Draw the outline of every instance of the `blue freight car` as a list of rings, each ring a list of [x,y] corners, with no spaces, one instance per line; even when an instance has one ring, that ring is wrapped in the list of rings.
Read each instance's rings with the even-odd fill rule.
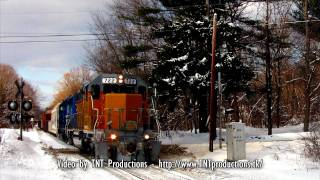
[[[76,102],[76,95],[69,97],[66,101],[67,105],[66,103],[67,110],[66,115],[66,120],[67,126],[66,126],[68,130],[72,130],[77,128],[77,119]]]
[[[69,144],[73,144],[73,138],[75,129],[79,128],[76,126],[78,125],[77,120],[77,114],[76,103],[79,98],[79,93],[78,93],[74,95],[69,97],[62,102],[60,106],[59,129],[60,130],[62,139],[69,143]]]
[[[59,121],[58,125],[59,123],[58,135],[60,138],[66,141],[67,140],[66,123],[66,114],[67,110],[66,105],[66,101],[62,101],[64,102],[61,102],[59,109],[59,120],[57,121]]]

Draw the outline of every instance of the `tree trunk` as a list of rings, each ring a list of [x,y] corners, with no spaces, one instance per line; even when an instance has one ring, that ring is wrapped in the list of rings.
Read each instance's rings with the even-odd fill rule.
[[[266,88],[267,94],[266,92],[267,104],[267,119],[268,131],[268,135],[271,135],[272,133],[272,119],[271,115],[272,111],[271,112],[272,100],[272,88],[271,83],[272,79],[271,74],[271,64],[270,45],[270,37],[269,32],[270,34],[269,28],[269,24],[268,26],[269,20],[269,2],[270,1],[266,0],[267,5],[266,20],[266,28],[265,26],[266,40],[265,42],[266,48]]]
[[[305,23],[306,42],[305,62],[305,66],[306,70],[305,79],[306,83],[304,95],[305,95],[304,101],[305,100],[304,122],[304,126],[303,130],[306,132],[309,131],[309,127],[310,111],[310,104],[311,99],[310,94],[310,90],[312,74],[311,73],[309,57],[310,49],[310,45],[309,28],[309,24],[308,19],[309,21],[308,14],[308,0],[304,0],[304,17],[306,22]]]
[[[310,91],[308,86],[305,91],[305,107],[304,116],[305,114],[304,121],[304,129],[303,127],[304,132],[305,132],[309,131],[309,127],[310,111],[310,95],[309,97]]]
[[[276,108],[276,125],[278,129],[280,126],[280,106],[281,90],[281,77],[280,66],[281,68],[280,62],[281,64],[280,58],[277,63],[277,88],[276,86],[277,91]]]
[[[208,114],[208,108],[209,100],[208,102],[209,97],[207,95],[208,93],[204,91],[203,90],[203,94],[200,93],[198,102],[199,104],[199,131],[200,133],[204,133],[208,132],[208,127],[206,125]]]

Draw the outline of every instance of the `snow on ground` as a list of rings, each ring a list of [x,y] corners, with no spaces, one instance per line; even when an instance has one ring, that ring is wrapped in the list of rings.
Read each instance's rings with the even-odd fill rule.
[[[304,141],[301,139],[308,134],[302,131],[303,125],[290,126],[279,128],[273,128],[273,136],[268,136],[266,129],[246,127],[246,136],[247,140],[246,147],[247,160],[252,161],[256,159],[263,159],[263,167],[260,169],[235,169],[223,168],[214,170],[199,168],[178,168],[177,171],[185,173],[198,179],[264,179],[302,179],[306,178],[310,179],[320,179],[320,166],[319,162],[314,162],[303,155]],[[223,148],[219,149],[217,139],[215,142],[213,152],[208,152],[208,133],[195,134],[190,132],[184,132],[178,131],[176,132],[169,132],[171,136],[162,138],[164,144],[179,144],[184,147],[187,147],[187,151],[193,155],[185,156],[181,157],[182,160],[191,161],[196,161],[200,159],[209,159],[217,161],[224,161],[227,157],[227,152],[225,141],[223,141]],[[166,159],[173,160],[177,158],[176,156],[174,157],[163,157]],[[225,128],[222,131],[222,137],[225,138]]]
[[[55,137],[50,134],[46,133],[42,131],[37,131],[37,132],[39,136],[38,136],[41,140],[42,143],[45,148],[60,149],[71,149],[76,150],[78,149],[73,146],[69,145],[64,142],[59,140]]]
[[[68,145],[49,134],[36,130],[32,130],[23,134],[23,141],[16,140],[19,135],[19,130],[7,129],[0,129],[0,179],[71,179],[100,179],[103,177],[110,179],[138,179],[135,177],[142,177],[142,179],[190,179],[189,177],[196,179],[280,179],[290,178],[294,180],[297,179],[309,178],[307,180],[320,179],[320,167],[319,162],[314,162],[303,155],[304,144],[302,137],[308,135],[302,131],[302,125],[297,125],[279,128],[274,128],[272,137],[267,135],[267,130],[258,128],[246,127],[246,148],[247,160],[252,161],[256,159],[263,159],[263,167],[258,169],[241,169],[219,168],[214,170],[201,168],[177,168],[169,170],[165,169],[161,169],[158,165],[153,165],[149,168],[145,169],[132,169],[124,170],[91,168],[92,164],[82,156],[77,153],[77,149],[72,146]],[[166,159],[172,161],[178,160],[193,161],[198,161],[201,159],[209,159],[217,161],[224,161],[227,157],[225,140],[223,143],[223,149],[218,149],[218,141],[215,141],[213,152],[208,152],[208,133],[195,134],[188,132],[176,131],[178,132],[171,132],[169,137],[161,137],[163,144],[179,144],[187,149],[187,155],[169,155],[161,156],[162,160]],[[88,162],[88,168],[84,170],[80,168],[70,169],[59,169],[57,163],[57,159],[76,161],[82,160]],[[66,150],[70,150],[71,153],[53,153],[53,150]],[[223,139],[225,136],[225,128],[222,132]],[[181,174],[187,175],[184,178]]]
[[[0,143],[0,180],[33,179],[33,180],[42,179],[83,179],[97,179],[103,177],[108,177],[108,179],[119,179],[107,171],[101,169],[91,168],[90,167],[86,170],[78,168],[72,169],[59,169],[57,165],[57,158],[73,160],[76,161],[83,158],[76,154],[70,155],[54,155],[47,152],[44,148],[61,149],[73,149],[74,147],[65,144],[49,134],[34,130],[27,132],[23,132],[23,141],[17,140],[19,134],[19,130],[9,129],[0,129],[1,142]]]
[[[288,140],[292,140],[301,138],[307,134],[303,132],[302,131],[303,127],[303,123],[298,125],[292,126],[288,126],[277,128],[273,128],[273,135],[268,137],[267,132],[269,131],[265,128],[261,128],[245,127],[246,137],[247,137],[247,141],[263,141]],[[208,139],[209,137],[208,133],[200,133],[196,134],[189,131],[170,131],[168,136],[168,132],[162,132],[162,136],[161,138],[162,144],[197,144],[208,143]],[[224,140],[226,135],[226,130],[222,128],[222,136]],[[218,133],[219,129],[217,129]],[[215,142],[218,143],[218,141]]]

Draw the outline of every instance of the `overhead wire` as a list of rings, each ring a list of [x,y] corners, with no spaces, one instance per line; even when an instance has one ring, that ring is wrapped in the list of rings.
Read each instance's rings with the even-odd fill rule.
[[[105,35],[117,35],[114,33],[75,33],[65,34],[43,33],[2,33],[5,34],[20,34],[18,35],[1,35],[0,33],[0,39],[17,38],[44,38],[49,37],[47,38],[54,37],[72,37],[91,36],[95,36],[97,37]],[[69,39],[47,40],[34,40],[12,41],[0,41],[0,43],[27,43],[48,42],[76,42],[87,41],[102,40],[104,39],[96,38],[93,38],[89,39]],[[88,13],[93,11],[85,10],[81,10],[79,11],[60,11],[42,12],[38,12],[39,15],[40,14],[56,14],[71,13],[69,14],[76,13]],[[270,25],[278,25],[291,24],[295,24],[309,22],[320,22],[319,18],[318,20],[298,21],[291,21],[276,23],[268,23]],[[162,9],[159,11],[174,11],[177,9],[184,7],[200,7],[207,6],[204,4],[202,5],[185,5],[181,6],[169,7],[166,9]],[[22,15],[29,14],[27,13],[0,13],[0,16],[4,14],[10,15],[11,14]],[[261,22],[258,24],[266,25],[267,23]],[[171,31],[173,32],[175,30],[165,30],[167,31]],[[248,1],[251,2],[257,2],[255,1]],[[32,14],[37,14],[37,13],[29,13]],[[32,34],[30,35],[24,35],[26,34]],[[110,39],[113,40],[118,40],[116,39]],[[99,11],[103,11],[105,10],[101,10]],[[115,15],[111,15],[109,16],[113,16]]]
[[[51,34],[43,35],[45,34],[37,35],[0,35],[0,38],[29,38],[34,37],[32,38],[49,37],[65,37],[82,36],[97,36],[101,35],[101,36],[105,34],[102,33],[82,33],[78,34]],[[111,35],[111,33],[108,33],[108,35]]]
[[[56,42],[58,43],[59,42],[76,42],[91,41],[102,40],[100,39],[73,39],[75,40],[68,39],[65,39],[61,40],[34,40],[18,41],[0,41],[0,44],[15,44],[32,43],[49,43],[54,42],[52,43]]]
[[[3,33],[6,34],[10,34],[10,35],[1,35],[0,33],[0,39],[3,38],[34,38],[53,37],[63,37],[90,36],[95,36],[114,35],[118,35],[115,33],[74,33],[64,33],[66,34],[58,33],[57,34],[51,33],[29,33],[22,32],[18,33],[11,33],[14,34],[20,34],[18,35],[12,35],[10,33]],[[268,23],[269,26],[270,25],[280,25],[291,24],[295,24],[309,22],[320,22],[320,20],[310,20],[306,21],[289,21],[277,23]],[[172,32],[175,30],[165,30],[165,32]],[[263,23],[262,21],[261,25],[266,25],[267,23]],[[209,28],[201,28],[204,29],[211,29]],[[24,35],[25,34],[33,34],[31,35]],[[281,27],[279,28],[283,28],[285,27]],[[22,34],[24,34],[23,35],[19,35]]]

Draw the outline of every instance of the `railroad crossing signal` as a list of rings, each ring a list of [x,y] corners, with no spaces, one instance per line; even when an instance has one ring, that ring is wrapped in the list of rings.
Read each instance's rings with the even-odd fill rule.
[[[12,124],[18,123],[18,117],[19,119],[18,114],[14,113],[10,113],[10,115],[8,117],[10,121],[11,125]]]
[[[30,111],[32,108],[32,102],[29,100],[24,100],[22,103],[22,107],[24,111]]]
[[[12,100],[8,102],[8,109],[12,111],[16,111],[18,108],[18,102],[16,100]],[[30,111],[32,108],[32,102],[29,100],[24,100],[22,103],[22,107],[24,111]]]
[[[18,105],[17,101],[13,100],[12,102],[12,100],[8,102],[8,109],[12,111],[16,111],[18,109]]]
[[[25,98],[24,97],[23,88],[25,84],[23,80],[22,81],[22,77],[20,80],[16,80],[15,82],[15,86],[16,85],[18,90],[16,94],[16,98],[19,98],[20,95],[21,99]]]
[[[15,86],[16,84],[18,92],[17,90],[16,98],[19,99],[19,103],[15,100],[9,101],[8,104],[8,109],[12,111],[16,111],[19,109],[19,112],[13,113],[10,114],[9,118],[11,123],[20,122],[20,136],[19,138],[22,142],[22,127],[23,119],[26,119],[31,116],[27,114],[24,114],[23,111],[25,111],[26,112],[31,110],[32,108],[32,102],[29,100],[23,100],[24,97],[23,88],[25,84],[25,83],[22,78],[20,79],[15,81]],[[20,108],[18,108],[19,106]]]

